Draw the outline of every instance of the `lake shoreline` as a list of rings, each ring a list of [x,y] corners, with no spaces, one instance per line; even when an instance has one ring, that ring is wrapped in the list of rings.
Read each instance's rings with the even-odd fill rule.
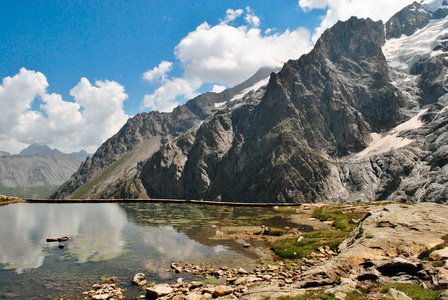
[[[255,203],[225,202],[221,202],[198,200],[193,200],[171,199],[40,199],[24,198],[23,200],[29,203],[121,203],[129,203],[133,202],[140,203],[179,203],[196,204],[215,205],[238,206],[264,207],[285,206],[302,206],[302,203]]]

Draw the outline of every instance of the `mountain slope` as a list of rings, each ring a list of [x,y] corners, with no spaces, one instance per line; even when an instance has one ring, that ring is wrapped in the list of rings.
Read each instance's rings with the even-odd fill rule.
[[[73,176],[59,189],[50,198],[143,198],[147,197],[145,190],[136,176],[143,161],[147,160],[162,145],[189,129],[197,126],[235,96],[267,77],[274,69],[262,68],[253,76],[243,83],[220,93],[205,93],[189,101],[185,105],[175,108],[172,113],[165,113],[155,112],[138,114],[129,120],[120,131],[104,143],[91,158],[87,159]]]
[[[150,197],[219,200],[233,202],[292,202],[323,201],[338,186],[332,176],[333,160],[353,152],[360,151],[369,144],[371,130],[386,131],[405,119],[408,106],[402,94],[389,81],[387,62],[381,50],[384,40],[383,23],[353,18],[346,22],[340,22],[322,35],[313,51],[297,60],[288,62],[278,74],[272,74],[264,96],[253,104],[249,103],[236,109],[222,110],[195,132],[185,134],[172,144],[165,146],[147,162],[142,171],[141,178]]]
[[[150,113],[137,116],[130,120],[119,133],[103,145],[91,160],[87,160],[77,173],[54,197],[139,197],[193,199],[235,202],[346,202],[384,200],[448,202],[448,96],[447,92],[448,56],[448,6],[445,0],[433,0],[422,4],[414,3],[396,14],[386,23],[354,18],[338,23],[324,33],[311,52],[297,60],[288,61],[278,73],[271,74],[267,86],[258,78],[245,87],[217,94],[207,93],[196,98],[169,114]],[[244,94],[249,86],[257,90]]]
[[[141,173],[141,179],[150,197],[192,199],[237,202],[294,202],[387,200],[448,202],[447,131],[447,46],[445,29],[447,25],[445,4],[433,9],[415,3],[395,15],[384,27],[382,23],[353,18],[345,22],[340,22],[323,34],[312,51],[298,60],[288,62],[279,73],[272,75],[264,96],[236,109],[223,110],[195,131],[190,131],[171,144],[165,146],[146,163]],[[391,29],[394,22],[401,24],[402,32],[390,35],[387,43],[384,29]],[[419,23],[419,14],[426,17]]]
[[[79,167],[81,161],[74,158],[69,155],[61,153],[36,153],[25,155],[6,155],[0,156],[0,194],[26,198],[46,198],[68,179]]]

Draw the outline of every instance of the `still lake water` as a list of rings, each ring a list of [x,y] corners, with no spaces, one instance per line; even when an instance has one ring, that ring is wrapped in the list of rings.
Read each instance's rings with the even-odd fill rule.
[[[203,279],[184,273],[179,275],[165,271],[172,262],[203,264],[207,263],[215,267],[225,265],[231,268],[242,268],[251,269],[262,260],[269,262],[270,258],[259,249],[256,243],[248,249],[242,247],[243,241],[215,239],[224,227],[241,226],[262,226],[281,227],[288,226],[308,230],[289,222],[289,215],[293,210],[282,209],[278,210],[268,207],[241,207],[206,205],[182,203],[100,203],[66,204],[42,204],[20,203],[0,207],[0,299],[75,299],[82,299],[81,292],[89,289],[93,283],[101,283],[105,276],[114,276],[118,278],[117,286],[127,289],[125,293],[127,299],[134,299],[143,292],[141,287],[133,287],[130,282],[135,273],[144,272],[149,282],[161,282],[174,281],[180,276],[186,280]],[[69,236],[66,249],[58,249],[59,243],[47,243],[46,238]]]

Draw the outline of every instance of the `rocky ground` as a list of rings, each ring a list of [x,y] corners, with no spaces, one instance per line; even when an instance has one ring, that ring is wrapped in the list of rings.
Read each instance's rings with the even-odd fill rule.
[[[0,195],[0,206],[9,204],[21,202],[25,202],[25,201],[21,199],[16,197],[12,197]]]
[[[181,278],[172,283],[155,284],[147,281],[144,274],[136,274],[132,280],[135,285],[142,286],[142,299],[171,299],[175,300],[188,299],[380,299],[448,299],[448,258],[448,206],[429,203],[419,204],[347,205],[337,207],[337,214],[349,218],[351,223],[357,223],[355,228],[335,250],[324,244],[314,244],[314,250],[299,258],[280,261],[274,264],[258,266],[252,270],[230,269],[225,266],[211,266],[174,263],[167,267],[166,272],[185,273],[193,273],[201,280],[186,282]],[[344,232],[340,219],[321,221],[311,217],[318,206],[309,205],[300,208],[295,216],[299,219],[314,225],[318,232],[327,232],[332,225],[334,231]],[[125,293],[114,285],[113,281],[99,285],[95,285],[91,291],[85,292],[86,297],[93,299],[123,299]],[[259,231],[251,233],[246,231],[239,233],[232,233],[235,238],[242,238],[246,241],[264,237]],[[277,240],[291,239],[294,234],[289,231],[285,236],[275,236],[263,235],[273,243]],[[298,244],[310,239],[311,235],[296,232],[294,238]],[[219,278],[223,284],[205,284],[205,280],[212,277]],[[351,219],[354,215],[366,212],[365,217],[359,220]],[[250,247],[250,242],[242,246]]]

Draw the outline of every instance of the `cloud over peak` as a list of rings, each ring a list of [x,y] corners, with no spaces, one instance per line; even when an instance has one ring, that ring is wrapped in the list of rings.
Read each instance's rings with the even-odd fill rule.
[[[175,48],[174,53],[184,72],[182,78],[173,78],[163,77],[161,85],[151,94],[145,96],[140,109],[148,108],[152,110],[169,111],[198,94],[198,89],[205,83],[221,86],[218,90],[222,90],[222,86],[233,86],[252,76],[259,68],[266,66],[280,66],[289,59],[294,59],[309,51],[312,45],[309,31],[303,27],[278,33],[268,30],[263,32],[259,29],[260,19],[249,6],[244,9],[228,9],[224,18],[219,24],[213,26],[205,22],[201,24],[193,31],[183,38]],[[149,78],[161,78],[159,73],[166,76],[167,72],[161,72],[163,61],[158,66],[144,74],[150,74]]]
[[[361,18],[370,18],[374,20],[382,20],[385,22],[394,14],[407,5],[413,2],[415,0],[395,0],[393,1],[387,0],[312,0],[299,0],[298,4],[301,9],[306,12],[315,9],[325,9],[326,13],[319,27],[316,28],[313,37],[314,43],[326,29],[331,27],[339,20],[345,21],[346,20],[353,16]]]
[[[123,110],[123,101],[127,99],[127,95],[121,85],[112,81],[97,81],[94,86],[85,78],[81,79],[77,86],[72,89],[70,93],[74,98],[76,102],[64,101],[61,95],[47,92],[48,84],[46,77],[42,73],[22,68],[19,73],[11,77],[4,78],[0,89],[0,110],[2,114],[0,121],[0,149],[14,153],[18,152],[29,144],[34,143],[45,144],[67,152],[84,149],[93,153],[101,143],[118,131],[126,121],[128,117]],[[39,104],[40,110],[33,109],[33,104]]]

